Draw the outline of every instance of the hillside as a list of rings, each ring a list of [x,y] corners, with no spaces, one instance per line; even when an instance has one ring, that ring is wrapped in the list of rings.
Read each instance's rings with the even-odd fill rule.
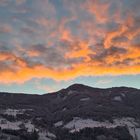
[[[79,131],[87,127],[94,128],[96,127],[115,128],[119,126],[126,127],[129,131],[131,135],[135,138],[135,132],[138,136],[140,132],[139,126],[140,114],[140,91],[139,89],[124,87],[117,87],[105,89],[94,88],[87,86],[79,84],[74,84],[65,89],[60,90],[60,91],[48,94],[40,95],[21,94],[5,93],[0,93],[0,128],[5,129],[19,130],[22,128],[26,128],[31,133],[34,129],[38,132],[40,136],[40,140],[47,140],[46,136],[47,134],[48,139],[54,139],[56,134],[57,129],[68,129],[72,133]]]

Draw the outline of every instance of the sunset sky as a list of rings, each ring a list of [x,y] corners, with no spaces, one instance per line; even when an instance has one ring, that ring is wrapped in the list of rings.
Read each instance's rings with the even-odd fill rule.
[[[62,88],[64,88],[74,83],[80,83],[96,87],[104,88],[118,86],[126,86],[140,88],[140,0],[0,0],[0,91],[34,93],[41,94],[56,91]]]

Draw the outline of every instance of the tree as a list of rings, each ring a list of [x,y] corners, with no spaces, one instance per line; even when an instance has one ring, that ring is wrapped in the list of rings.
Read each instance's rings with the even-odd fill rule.
[[[39,136],[36,130],[34,130],[32,134],[31,132],[31,139],[29,140],[38,140]]]

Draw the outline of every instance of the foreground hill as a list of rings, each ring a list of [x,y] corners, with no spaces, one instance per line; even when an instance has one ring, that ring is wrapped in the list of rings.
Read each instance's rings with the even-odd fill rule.
[[[40,95],[36,95],[22,94],[0,93],[0,116],[1,114],[0,123],[0,127],[3,129],[11,129],[18,130],[26,128],[29,133],[34,129],[34,130],[38,131],[40,140],[55,139],[57,134],[57,129],[68,129],[72,133],[79,131],[87,127],[93,128],[98,127],[104,127],[109,129],[111,128],[113,129],[119,126],[126,127],[129,131],[133,138],[138,137],[140,138],[139,134],[140,134],[139,124],[140,116],[140,91],[139,89],[124,87],[120,87],[104,89],[94,88],[87,86],[79,84],[75,84],[67,88],[60,91],[48,94]]]

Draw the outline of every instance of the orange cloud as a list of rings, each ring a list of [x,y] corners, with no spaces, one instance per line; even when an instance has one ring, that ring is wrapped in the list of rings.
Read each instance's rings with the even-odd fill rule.
[[[42,78],[46,77],[48,78],[52,78],[56,80],[65,80],[72,79],[78,76],[84,76],[99,75],[97,76],[104,75],[111,75],[134,74],[139,74],[140,72],[140,65],[131,66],[123,67],[125,66],[115,67],[116,66],[112,67],[96,66],[95,67],[92,63],[91,65],[90,68],[88,64],[79,64],[81,65],[76,65],[73,69],[69,70],[64,70],[58,71],[49,69],[42,66],[36,66],[34,69],[30,68],[24,68],[19,71],[15,73],[16,72],[6,71],[1,73],[1,78],[0,82],[4,83],[8,83],[15,82],[22,83],[28,80],[29,80],[34,77],[35,78]]]
[[[82,42],[78,42],[74,44],[73,43],[71,47],[73,48],[69,53],[68,51],[65,55],[66,58],[81,58],[79,57],[83,58],[81,57],[85,58],[85,61],[89,61],[90,59],[89,54],[94,54],[94,53],[89,47],[89,43],[84,41]]]
[[[7,40],[3,39],[2,43],[0,42],[0,65],[1,63],[0,74],[1,78],[0,82],[5,83],[17,82],[21,83],[36,77],[37,78],[52,78],[56,80],[68,80],[80,76],[111,75],[140,74],[140,43],[139,39],[140,33],[140,28],[139,17],[136,12],[130,11],[125,7],[123,2],[113,1],[107,0],[103,1],[95,0],[92,1],[86,0],[84,2],[71,0],[63,3],[64,8],[62,10],[67,11],[64,15],[59,11],[55,7],[49,0],[42,1],[44,0],[37,1],[35,0],[31,9],[32,13],[39,13],[31,17],[25,16],[22,20],[18,20],[20,31],[19,32],[14,25],[12,30],[6,25],[4,29],[0,28],[0,33],[10,33],[13,35],[6,37]],[[18,5],[26,3],[25,0],[16,1],[20,4]],[[25,23],[21,22],[25,19]],[[117,7],[112,7],[113,4]],[[124,13],[128,13],[125,16]],[[7,41],[9,43],[3,43]]]
[[[109,14],[108,16],[108,11],[110,4],[111,3],[105,2],[101,3],[103,2],[96,0],[92,1],[86,1],[85,6],[90,13],[94,15],[92,16],[95,16],[96,20],[96,22],[102,23],[106,23],[107,22],[109,18],[108,19]]]

